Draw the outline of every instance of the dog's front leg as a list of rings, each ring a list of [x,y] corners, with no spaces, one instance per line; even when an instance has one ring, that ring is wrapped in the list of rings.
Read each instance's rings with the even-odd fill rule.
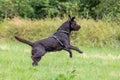
[[[64,42],[65,47],[64,48],[65,51],[69,52],[69,55],[71,59],[72,57],[72,51],[70,49],[70,42],[66,40]]]
[[[73,50],[75,50],[80,53],[83,53],[81,50],[76,47],[75,47],[71,45],[70,46],[69,48]]]
[[[69,49],[67,48],[63,49],[69,52],[69,55],[71,59],[72,57],[72,51]]]

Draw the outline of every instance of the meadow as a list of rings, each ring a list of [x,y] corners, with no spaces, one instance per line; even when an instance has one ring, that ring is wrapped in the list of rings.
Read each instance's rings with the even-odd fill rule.
[[[82,20],[77,18],[77,22],[82,26],[81,30],[77,32],[73,32],[71,35],[71,44],[72,44],[80,48],[84,53],[82,55],[74,51],[73,52],[73,58],[69,58],[69,57],[68,53],[64,51],[47,53],[40,61],[38,66],[37,67],[33,67],[31,63],[32,63],[31,56],[31,47],[15,40],[14,37],[15,35],[26,39],[30,41],[34,41],[45,38],[52,35],[56,30],[67,18],[66,18],[62,20],[58,18],[52,19],[33,20],[27,19],[23,19],[15,18],[11,20],[5,20],[4,22],[0,23],[0,80],[119,80],[120,78],[120,28],[119,23],[114,22],[110,22],[102,20],[95,21],[91,19],[85,20],[87,19],[82,19]]]
[[[30,64],[32,63],[31,56],[31,47],[29,46],[16,41],[17,42],[13,42],[11,41],[7,42],[2,41],[1,43],[0,41],[0,80],[119,80],[120,78],[120,50],[118,49],[100,48],[91,47],[81,46],[77,46],[86,53],[82,54],[82,55],[74,51],[73,52],[73,58],[69,58],[69,57],[68,53],[64,51],[47,53],[41,60],[39,63],[40,64],[36,67],[34,67]]]

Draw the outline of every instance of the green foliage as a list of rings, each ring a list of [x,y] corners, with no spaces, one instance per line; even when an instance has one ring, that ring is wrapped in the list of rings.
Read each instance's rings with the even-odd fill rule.
[[[34,10],[31,6],[29,2],[29,0],[0,0],[0,17],[7,18],[13,18],[15,16],[27,17],[31,17],[33,14]]]
[[[96,10],[95,10],[97,14],[97,17],[100,18],[106,18],[108,20],[117,20],[115,21],[120,20],[120,0],[100,0],[100,4],[98,5],[97,6]]]
[[[77,70],[71,70],[73,71],[69,71],[66,73],[60,74],[54,79],[57,80],[76,80],[75,77],[76,77],[75,72]]]
[[[40,18],[51,17],[55,17],[60,14],[59,13],[59,12],[57,8],[58,1],[56,0],[35,0],[31,2],[31,5],[34,9],[34,14],[33,18],[38,18],[36,19]]]
[[[69,15],[69,14],[77,16],[81,18],[85,18],[87,19],[92,18],[96,20],[97,19],[101,19],[114,20],[112,21],[116,20],[116,21],[120,20],[120,0],[0,0],[0,17],[3,18],[13,18],[15,16],[19,16],[25,18],[32,18],[39,19],[49,17],[47,18],[60,17],[65,17],[65,15]]]
[[[100,5],[100,0],[80,0],[80,4],[79,2],[80,5],[79,6],[80,10],[79,8],[80,16],[81,14],[83,18],[88,18],[86,19],[92,18],[96,19],[96,12],[95,14],[96,7],[99,3]]]

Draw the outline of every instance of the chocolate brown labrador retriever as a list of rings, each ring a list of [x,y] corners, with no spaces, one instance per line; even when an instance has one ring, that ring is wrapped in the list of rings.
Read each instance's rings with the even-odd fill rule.
[[[75,50],[80,53],[84,53],[76,47],[72,46],[70,43],[70,33],[73,31],[78,31],[81,27],[82,26],[78,25],[74,19],[76,18],[74,17],[70,18],[72,17],[69,16],[67,21],[62,24],[58,29],[52,36],[45,39],[40,40],[33,43],[24,39],[20,38],[16,36],[14,37],[19,41],[25,43],[31,46],[32,48],[32,55],[31,57],[33,61],[32,65],[34,66],[38,65],[38,63],[42,57],[42,56],[46,54],[46,52],[57,51],[64,50],[69,52],[70,57],[72,57],[72,54],[71,49],[74,50]]]

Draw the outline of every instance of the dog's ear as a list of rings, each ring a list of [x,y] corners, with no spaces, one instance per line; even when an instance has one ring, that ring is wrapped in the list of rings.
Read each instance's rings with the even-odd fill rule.
[[[74,21],[75,17],[72,17],[71,21]]]
[[[69,18],[72,18],[70,17],[72,16],[68,15]]]
[[[71,16],[69,14],[68,16],[68,22],[72,21],[71,20]]]

